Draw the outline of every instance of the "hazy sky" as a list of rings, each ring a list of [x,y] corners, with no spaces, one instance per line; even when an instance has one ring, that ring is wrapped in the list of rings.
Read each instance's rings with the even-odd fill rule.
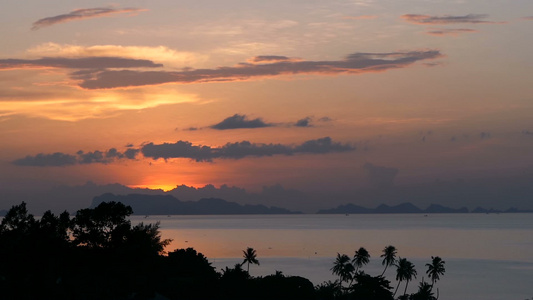
[[[456,0],[398,0],[257,1],[253,0],[137,1],[29,1],[4,2],[0,13],[0,188],[19,189],[43,188],[55,185],[78,185],[90,180],[100,184],[119,183],[132,187],[169,188],[182,184],[197,186],[229,184],[252,190],[279,183],[285,187],[306,191],[351,191],[393,173],[395,185],[461,178],[519,174],[533,167],[533,0]]]

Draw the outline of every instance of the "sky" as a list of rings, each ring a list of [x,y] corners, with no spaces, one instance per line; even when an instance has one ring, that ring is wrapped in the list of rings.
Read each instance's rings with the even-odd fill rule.
[[[0,191],[41,191],[59,186],[79,186],[89,181],[101,185],[116,183],[132,188],[171,189],[179,185],[202,187],[209,184],[234,186],[258,193],[265,187],[278,186],[311,194],[341,193],[348,198],[362,189],[495,177],[510,178],[533,173],[533,38],[533,3],[529,0],[499,1],[382,0],[274,1],[237,0],[167,1],[25,1],[4,2],[0,15]]]

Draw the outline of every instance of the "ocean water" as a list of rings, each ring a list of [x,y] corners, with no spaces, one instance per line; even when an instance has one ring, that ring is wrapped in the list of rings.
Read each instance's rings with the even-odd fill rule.
[[[338,252],[352,256],[359,247],[365,247],[371,255],[371,262],[362,269],[372,275],[379,275],[383,270],[380,256],[385,245],[394,245],[398,250],[398,256],[406,258],[415,264],[418,275],[409,285],[408,291],[414,292],[423,276],[428,282],[425,264],[431,262],[431,256],[439,256],[445,261],[446,273],[436,285],[439,289],[440,300],[463,299],[516,299],[521,300],[533,297],[533,214],[395,214],[391,215],[261,215],[225,216],[133,216],[131,222],[160,223],[163,237],[173,240],[167,251],[179,248],[192,247],[206,256],[218,270],[242,262],[242,251],[248,247],[256,249],[260,265],[249,266],[251,275],[258,276],[271,274],[278,270],[287,275],[298,275],[308,278],[315,284],[335,279],[330,270]],[[396,287],[395,268],[389,268],[385,274],[392,286]]]

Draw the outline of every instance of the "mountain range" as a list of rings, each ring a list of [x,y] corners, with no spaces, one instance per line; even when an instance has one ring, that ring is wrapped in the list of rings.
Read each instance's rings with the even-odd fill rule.
[[[234,215],[243,214],[296,214],[301,212],[290,211],[283,208],[273,207],[269,207],[262,205],[243,205],[216,198],[204,198],[197,201],[181,201],[170,195],[149,195],[141,194],[115,195],[111,193],[106,193],[93,199],[91,206],[93,208],[104,202],[111,202],[109,201],[121,202],[132,207],[134,214],[139,215],[223,215],[230,214]]]

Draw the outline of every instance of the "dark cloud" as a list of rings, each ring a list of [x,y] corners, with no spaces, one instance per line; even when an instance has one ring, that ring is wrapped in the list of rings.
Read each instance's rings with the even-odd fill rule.
[[[88,79],[95,70],[109,68],[138,68],[147,67],[151,68],[164,66],[161,64],[156,64],[149,60],[124,58],[118,57],[94,57],[72,58],[64,58],[60,57],[56,58],[48,57],[33,60],[15,59],[0,59],[0,69],[11,69],[34,68],[50,67],[55,68],[80,69],[89,69],[92,71],[80,71],[72,73],[71,76],[76,79]]]
[[[34,156],[30,156],[12,161],[13,164],[20,166],[36,166],[40,167],[55,166],[67,166],[79,164],[90,164],[99,163],[106,164],[123,158],[134,159],[136,154],[139,152],[139,149],[128,149],[123,153],[119,152],[114,147],[105,152],[96,150],[97,151],[89,152],[79,151],[74,155],[58,152],[51,154],[46,154],[40,153]]]
[[[52,154],[46,154],[40,153],[35,156],[29,156],[29,155],[24,158],[18,159],[12,162],[14,164],[20,166],[62,166],[73,165],[77,163],[77,157],[72,155],[57,152]]]
[[[301,119],[296,122],[295,122],[294,126],[299,127],[311,127],[311,119],[310,117],[306,117],[306,118]]]
[[[104,151],[85,152],[80,150],[75,155],[71,155],[62,153],[46,154],[39,154],[15,160],[11,163],[21,166],[65,166],[79,164],[89,164],[98,163],[107,164],[122,159],[135,159],[140,152],[147,158],[157,159],[186,158],[201,162],[211,161],[215,159],[241,159],[247,157],[261,157],[277,155],[316,154],[322,154],[355,151],[355,147],[351,145],[332,141],[331,137],[325,137],[319,139],[307,141],[299,145],[270,144],[254,143],[247,141],[228,143],[220,147],[213,147],[201,145],[194,145],[190,142],[181,140],[174,143],[165,143],[161,144],[147,143],[139,148],[129,148],[125,152],[121,152],[114,148]]]
[[[108,150],[108,151],[105,155],[106,158],[122,158],[124,155],[121,153],[115,148],[112,148]]]
[[[526,135],[533,136],[533,132],[532,132],[528,130],[524,130],[523,129],[522,134]]]
[[[406,14],[401,16],[404,20],[411,23],[423,25],[461,24],[500,24],[503,22],[498,22],[482,20],[489,16],[485,14],[471,14],[460,16],[453,16],[449,15],[441,16],[437,16],[414,14]]]
[[[366,163],[363,167],[367,173],[367,178],[371,186],[377,188],[387,188],[393,186],[393,182],[399,170],[395,168],[379,166],[369,163]]]
[[[84,9],[79,9],[69,12],[69,13],[41,19],[33,23],[32,30],[37,30],[43,27],[50,26],[55,24],[68,22],[70,21],[101,17],[106,16],[113,14],[126,13],[134,13],[144,11],[144,9],[134,8],[125,8],[121,9],[111,8],[88,8]]]
[[[307,153],[314,154],[319,154],[354,151],[356,148],[350,145],[332,141],[329,137],[307,141],[300,145],[294,146],[279,144],[258,144],[247,141],[228,143],[223,146],[218,148],[198,145],[192,145],[192,143],[184,141],[179,141],[173,144],[167,143],[157,145],[152,143],[144,145],[141,150],[144,156],[155,159],[188,158],[199,162],[204,161],[211,161],[214,159],[239,159],[250,156],[255,157],[260,157],[278,155],[290,155]]]
[[[253,120],[247,119],[246,115],[236,114],[230,117],[229,117],[218,123],[209,127],[213,129],[224,130],[231,129],[254,128],[258,128],[269,127],[273,125],[266,123],[260,118],[252,119]]]
[[[217,149],[214,149],[214,158],[218,158],[241,159],[248,156],[262,157],[266,156],[281,155],[290,155],[294,154],[294,150],[290,146],[279,144],[258,144],[252,143],[248,141],[241,141],[243,142],[229,143]]]
[[[175,72],[169,71],[145,71],[123,70],[95,70],[90,74],[85,73],[81,80],[80,87],[88,89],[103,89],[171,83],[179,83],[183,84],[198,83],[232,81],[247,80],[258,77],[270,77],[284,75],[309,74],[335,75],[340,74],[359,74],[367,72],[375,72],[406,67],[418,61],[433,59],[441,57],[441,53],[435,49],[426,51],[395,52],[387,53],[356,53],[349,55],[344,60],[332,61],[276,61],[259,64],[249,63],[242,63],[232,67],[221,67],[214,69],[194,69]]]
[[[329,122],[333,121],[332,119],[326,116],[324,117],[323,117],[317,120],[320,122]]]
[[[130,148],[125,151],[123,155],[127,158],[130,159],[135,159],[137,155],[140,151],[141,150],[137,149]]]
[[[464,28],[460,28],[458,29],[442,29],[434,30],[426,32],[427,34],[437,36],[456,36],[460,34],[467,33],[473,33],[478,32],[477,30]]]
[[[254,63],[274,62],[289,61],[299,61],[299,59],[295,59],[284,56],[279,56],[272,55],[268,56],[256,56],[249,60],[249,62]]]
[[[97,151],[85,153],[82,151],[77,152],[78,158],[78,163],[83,164],[102,163],[106,163],[110,162],[113,157],[117,157],[118,156],[118,152],[113,147],[112,152],[109,156],[105,153],[101,151]]]
[[[159,144],[149,143],[142,146],[141,151],[144,156],[155,159],[164,158],[162,159],[177,158],[189,158],[198,161],[211,161],[213,157],[213,149],[208,146],[196,146],[191,143],[187,141],[179,141],[175,143],[167,143]]]
[[[305,142],[299,146],[295,147],[294,150],[295,153],[310,153],[321,154],[333,152],[346,152],[355,150],[355,147],[348,144],[342,144],[338,142],[333,142],[330,137],[325,137],[323,138],[314,140],[310,140]]]

